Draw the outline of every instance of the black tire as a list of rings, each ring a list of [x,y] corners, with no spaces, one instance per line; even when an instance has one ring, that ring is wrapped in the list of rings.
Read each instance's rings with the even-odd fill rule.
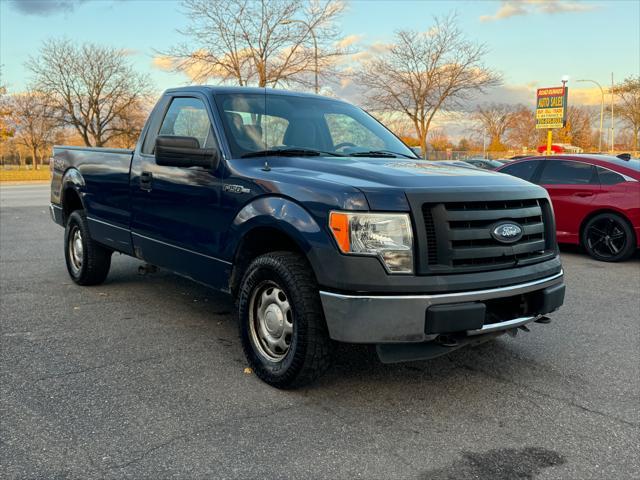
[[[314,381],[329,368],[334,344],[329,337],[319,296],[318,287],[312,270],[303,257],[291,252],[274,252],[257,257],[249,266],[242,279],[238,295],[238,307],[240,336],[245,355],[252,369],[261,380],[277,388],[286,389],[299,387]],[[286,349],[270,346],[265,337],[272,339],[278,336]],[[269,317],[275,333],[261,336],[258,325],[262,324],[266,332],[270,328]],[[260,316],[260,311],[268,312]],[[260,318],[266,318],[261,323]]]
[[[636,238],[633,230],[624,217],[613,213],[603,213],[595,216],[588,221],[583,228],[581,241],[582,245],[590,256],[596,260],[608,262],[617,262],[626,260],[633,254],[636,248]]]
[[[81,210],[75,210],[69,217],[66,225],[64,239],[64,246],[66,265],[70,276],[76,284],[85,286],[102,284],[107,276],[110,268],[112,251],[97,243],[91,238],[85,213]],[[79,241],[80,246],[76,248],[77,243],[72,243]]]

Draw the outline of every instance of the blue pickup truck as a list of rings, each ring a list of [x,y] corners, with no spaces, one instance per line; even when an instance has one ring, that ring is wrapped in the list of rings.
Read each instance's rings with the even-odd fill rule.
[[[532,322],[549,323],[548,313],[562,306],[565,288],[555,236],[553,211],[546,190],[514,177],[492,172],[421,161],[406,145],[366,112],[348,103],[320,96],[265,89],[209,87],[201,86],[167,90],[153,109],[134,150],[98,148],[54,147],[50,211],[54,221],[65,228],[64,251],[69,275],[79,285],[97,285],[106,280],[113,251],[129,255],[234,295],[237,303],[241,341],[248,363],[263,381],[280,388],[292,388],[313,381],[328,368],[335,342],[374,344],[383,363],[433,358],[468,344],[486,341],[506,332],[515,333]]]

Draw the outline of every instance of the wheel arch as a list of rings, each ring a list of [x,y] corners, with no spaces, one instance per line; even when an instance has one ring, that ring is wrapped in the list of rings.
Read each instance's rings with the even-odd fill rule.
[[[65,172],[62,182],[60,200],[63,212],[63,224],[66,224],[67,221],[72,212],[78,210],[86,210],[82,191],[85,185],[84,179],[78,170],[73,167]]]
[[[227,243],[228,247],[225,257],[232,258],[233,266],[229,281],[229,288],[232,293],[236,293],[244,272],[253,259],[260,255],[275,251],[290,251],[298,253],[306,259],[315,275],[317,262],[314,257],[314,247],[325,245],[329,240],[327,236],[307,210],[297,203],[284,197],[261,197],[246,205],[241,210],[234,219]]]

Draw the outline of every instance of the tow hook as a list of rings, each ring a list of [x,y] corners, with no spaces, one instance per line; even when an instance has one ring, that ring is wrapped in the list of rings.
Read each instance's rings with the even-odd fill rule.
[[[450,347],[457,347],[459,344],[457,340],[451,335],[444,334],[440,334],[436,339],[436,342],[443,346]]]
[[[544,316],[541,316],[537,319],[534,321],[537,323],[543,324],[547,324],[551,323],[551,318],[548,317],[543,315]]]
[[[156,273],[158,269],[157,266],[146,263],[144,264],[139,266],[138,269],[138,274],[140,275],[144,275]]]

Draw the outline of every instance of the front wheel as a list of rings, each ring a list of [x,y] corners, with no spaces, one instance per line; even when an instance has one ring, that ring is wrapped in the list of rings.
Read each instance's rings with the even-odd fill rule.
[[[624,218],[614,213],[604,213],[595,216],[588,221],[584,228],[582,236],[582,244],[590,256],[597,260],[611,262],[616,262],[624,260],[630,257],[635,250],[636,242],[634,232]]]
[[[84,286],[102,284],[107,277],[110,267],[112,252],[96,242],[91,238],[86,215],[81,210],[75,210],[69,217],[65,230],[65,259],[68,272],[74,282]]]
[[[241,341],[245,355],[251,367],[260,379],[277,388],[295,388],[314,381],[329,367],[333,344],[328,335],[315,278],[306,260],[300,255],[289,252],[274,252],[257,257],[248,268],[241,283],[238,300]]]

